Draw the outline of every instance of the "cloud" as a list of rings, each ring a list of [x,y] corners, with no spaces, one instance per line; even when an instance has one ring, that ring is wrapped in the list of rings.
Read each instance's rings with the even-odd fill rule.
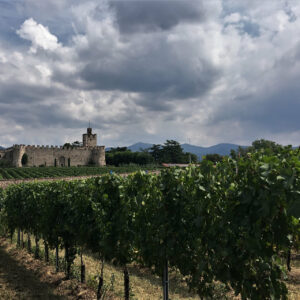
[[[36,53],[37,49],[40,48],[44,50],[54,51],[60,47],[60,44],[59,44],[56,36],[50,33],[48,28],[43,26],[44,25],[39,24],[31,18],[29,19],[28,19],[24,22],[19,30],[17,30],[17,34],[22,38],[31,41],[32,45],[30,49],[31,53]]]
[[[204,146],[222,142],[249,144],[256,138],[272,138],[278,142],[299,144],[300,128],[297,121],[300,91],[298,86],[300,51],[300,3],[295,0],[284,1],[232,0],[196,1],[151,1],[147,0],[131,1],[79,1],[75,0],[35,1],[4,0],[0,3],[0,145],[8,146],[12,143],[61,144],[67,140],[78,139],[90,120],[101,139],[100,143],[108,146],[125,145],[138,141],[161,143],[170,138],[185,142],[190,138],[193,143]],[[44,133],[40,136],[37,129]]]
[[[136,0],[130,1],[115,0],[110,1],[110,5],[116,12],[116,19],[118,24],[119,30],[123,33],[150,32],[161,30],[169,30],[180,23],[184,22],[201,23],[205,18],[205,10],[202,1],[168,0],[158,0],[154,1],[148,0]]]
[[[300,44],[285,54],[289,55],[289,59],[284,56],[274,63],[270,71],[263,78],[259,78],[255,83],[255,92],[250,92],[243,96],[237,97],[232,101],[222,104],[215,110],[213,118],[210,120],[210,124],[227,121],[238,122],[243,126],[248,128],[249,132],[254,132],[258,130],[263,130],[265,134],[269,134],[273,135],[299,131],[298,113],[300,109],[300,102],[299,100],[300,90],[297,78],[300,76],[300,62],[298,56],[298,61],[294,58],[299,54]],[[229,103],[231,104],[230,110],[225,108]],[[292,62],[293,66],[290,65]]]
[[[205,51],[200,44],[196,47],[182,36],[178,34],[172,42],[172,37],[158,36],[149,38],[144,36],[132,41],[130,45],[125,45],[113,53],[108,48],[105,54],[102,48],[101,56],[97,57],[92,61],[88,62],[83,68],[79,75],[94,89],[107,90],[119,90],[127,92],[131,92],[151,94],[164,98],[168,97],[177,98],[187,98],[205,93],[210,87],[212,83],[218,76],[218,68],[204,55],[200,56],[198,52]],[[201,36],[198,41],[201,42]]]
[[[260,34],[260,28],[258,24],[252,21],[249,17],[245,16],[241,16],[240,14],[235,12],[229,15],[224,18],[225,23],[225,27],[229,26],[233,26],[238,30],[240,34],[244,34],[246,33],[252,36],[253,37],[258,37]]]

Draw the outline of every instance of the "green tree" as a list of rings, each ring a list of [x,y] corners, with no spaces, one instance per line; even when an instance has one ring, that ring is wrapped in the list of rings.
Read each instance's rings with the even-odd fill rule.
[[[126,164],[132,164],[144,165],[149,164],[154,162],[153,158],[150,153],[142,152],[132,152],[129,150],[125,150],[127,151],[107,152],[106,155],[106,162],[109,166],[110,165],[118,166]]]
[[[255,153],[253,152],[264,150],[266,153],[271,154],[277,154],[284,148],[282,145],[278,144],[273,141],[263,139],[259,139],[252,142],[252,145],[248,147],[241,147],[240,145],[236,151],[232,150],[231,150],[230,154],[232,158],[236,159],[238,157],[244,157],[249,153]],[[288,148],[292,146],[287,146]]]
[[[149,152],[152,156],[156,162],[160,162],[160,161],[162,154],[162,146],[159,144],[153,144],[153,145],[150,149],[149,147]]]
[[[110,150],[106,151],[106,153],[110,153],[123,152],[131,152],[131,150],[126,147],[117,147],[113,148],[113,146]]]
[[[278,153],[282,148],[282,146],[272,141],[263,139],[259,139],[261,140],[256,140],[252,142],[252,149],[255,150],[267,149],[272,153]]]
[[[73,146],[69,143],[65,143],[63,146],[63,148],[67,148],[68,149],[72,147]]]
[[[163,148],[164,155],[167,161],[176,163],[177,162],[181,162],[182,158],[183,150],[179,142],[178,142],[174,140],[168,140],[164,143]]]
[[[74,141],[72,144],[73,147],[78,147],[82,146],[82,143],[78,141]]]
[[[162,163],[185,163],[194,162],[194,163],[198,161],[198,159],[197,155],[190,153],[186,152],[186,154],[178,141],[172,140],[168,140],[162,145],[158,144],[154,144],[151,148],[148,149],[148,151],[152,156],[155,162]]]
[[[209,154],[205,155],[204,160],[208,160],[214,163],[221,161],[222,161],[222,156],[216,153],[212,154]]]
[[[170,163],[184,163],[184,153],[180,143],[174,140],[167,140],[164,144],[162,150],[162,158],[163,162]]]

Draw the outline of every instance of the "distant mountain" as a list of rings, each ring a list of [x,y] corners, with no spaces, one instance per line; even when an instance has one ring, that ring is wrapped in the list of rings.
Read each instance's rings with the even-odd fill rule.
[[[152,147],[153,144],[139,142],[137,143],[136,143],[130,146],[127,146],[127,149],[131,150],[133,152],[138,152],[148,148]],[[117,148],[115,147],[106,147],[105,150],[107,151],[109,151],[113,148]]]
[[[0,145],[0,150],[4,150],[5,148],[1,146]]]
[[[185,152],[189,152],[197,155],[199,160],[201,160],[204,155],[217,153],[218,154],[223,156],[226,155],[230,155],[230,152],[233,148],[233,150],[237,150],[240,145],[226,143],[223,143],[215,145],[208,147],[204,147],[196,146],[188,144],[183,144],[181,145],[184,151]],[[243,147],[247,147],[245,146],[240,146]]]
[[[226,143],[222,143],[212,146],[208,147],[204,147],[187,144],[181,144],[182,148],[183,148],[184,152],[189,152],[197,155],[199,160],[201,160],[204,155],[208,154],[212,154],[216,153],[223,156],[225,155],[229,155],[231,150],[231,149],[236,150],[238,149],[239,145]],[[154,144],[146,143],[139,142],[127,147],[129,149],[134,152],[140,151],[149,148]],[[243,146],[241,147],[245,147],[247,146]]]
[[[127,147],[129,149],[133,152],[138,152],[145,149],[149,148],[153,146],[153,144],[147,143],[137,142],[139,143],[136,143],[132,145]]]

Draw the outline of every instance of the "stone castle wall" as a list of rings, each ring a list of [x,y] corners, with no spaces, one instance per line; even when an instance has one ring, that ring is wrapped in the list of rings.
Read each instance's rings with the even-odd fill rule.
[[[83,166],[91,164],[98,166],[102,166],[106,165],[105,156],[105,146],[97,146],[97,135],[92,133],[92,128],[88,128],[86,134],[83,134],[83,147],[74,147],[52,146],[16,145],[4,150],[0,150],[0,160],[4,159],[10,162],[10,164],[16,167],[22,167],[22,158],[25,153],[28,158],[26,166],[32,167],[33,166],[72,166]]]
[[[14,164],[13,163],[13,149],[12,147],[4,150],[0,150],[0,161],[2,160],[6,161],[6,163]]]
[[[87,147],[68,147],[48,146],[14,145],[11,150],[13,154],[13,158],[12,162],[13,166],[22,167],[21,161],[23,154],[27,153],[28,159],[27,166],[42,166],[40,165],[49,166],[82,166],[90,164],[94,164],[98,166],[102,166],[105,165],[105,146]]]
[[[0,150],[0,160],[2,157],[3,159],[5,155],[5,151],[4,150]]]

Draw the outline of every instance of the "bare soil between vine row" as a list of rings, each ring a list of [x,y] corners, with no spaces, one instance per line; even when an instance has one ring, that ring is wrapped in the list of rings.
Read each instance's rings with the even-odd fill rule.
[[[65,276],[63,272],[56,273],[53,267],[46,265],[43,261],[35,259],[24,250],[16,249],[14,244],[11,245],[6,239],[2,238],[0,241],[0,299],[6,300],[13,299],[58,299],[62,300],[65,299],[96,299],[96,295],[92,290],[88,289],[86,285],[80,283],[75,280],[65,280]]]
[[[18,299],[22,300],[33,299],[77,300],[82,299],[96,299],[96,293],[84,284],[79,283],[76,279],[69,280],[65,280],[65,276],[63,272],[56,273],[54,267],[47,265],[44,261],[35,259],[25,249],[16,249],[16,244],[11,244],[6,238],[0,238],[0,299],[7,300]],[[300,263],[298,255],[293,261],[292,271],[288,275],[287,285],[289,290],[289,300],[300,300]],[[159,295],[153,291],[152,296],[140,297],[142,295],[136,295],[135,299],[160,299]],[[239,299],[238,297],[234,297],[232,293],[228,295],[224,295],[225,299]],[[107,295],[109,300],[117,299],[121,299],[119,294],[116,298],[112,295]],[[179,298],[175,297],[174,299],[181,299]]]

